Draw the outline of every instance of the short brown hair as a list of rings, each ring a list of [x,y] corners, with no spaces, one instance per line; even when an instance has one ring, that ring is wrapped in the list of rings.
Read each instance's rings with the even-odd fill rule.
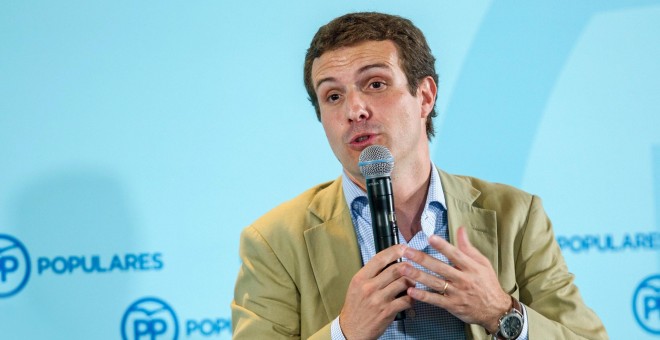
[[[311,72],[313,61],[324,53],[343,47],[349,47],[367,41],[378,41],[391,40],[396,45],[402,69],[407,79],[410,93],[415,97],[420,81],[430,75],[438,84],[438,76],[435,70],[435,60],[422,32],[408,19],[393,15],[372,12],[349,13],[333,20],[319,29],[312,40],[305,56],[304,73],[304,82],[309,98],[315,109],[317,116],[320,122],[320,111],[318,99],[311,78]],[[426,126],[427,135],[429,139],[435,134],[432,118],[437,116],[434,106],[427,119]]]

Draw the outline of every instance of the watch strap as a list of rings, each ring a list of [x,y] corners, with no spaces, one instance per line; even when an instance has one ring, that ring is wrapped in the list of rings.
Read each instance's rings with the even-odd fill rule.
[[[524,316],[521,304],[520,303],[517,299],[512,296],[511,295],[512,304],[511,302],[511,307],[506,313],[501,316],[498,322],[498,328],[496,333],[495,334],[491,334],[494,340],[508,340],[501,333],[501,327],[503,319],[508,315],[512,313],[516,313],[520,315],[524,322]]]

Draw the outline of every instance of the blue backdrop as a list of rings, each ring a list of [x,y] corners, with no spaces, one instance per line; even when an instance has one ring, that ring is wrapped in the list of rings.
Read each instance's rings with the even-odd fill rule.
[[[508,1],[261,1],[241,2],[201,1],[119,1],[3,1],[0,11],[0,337],[10,339],[140,339],[152,334],[158,339],[230,339],[230,303],[238,267],[238,239],[241,229],[270,209],[316,183],[336,178],[341,171],[303,90],[302,71],[304,53],[317,27],[349,11],[377,10],[409,17],[424,31],[439,62],[438,133],[432,144],[432,160],[447,171],[514,185],[542,197],[569,266],[587,303],[600,315],[613,339],[657,337],[660,331],[660,0]]]

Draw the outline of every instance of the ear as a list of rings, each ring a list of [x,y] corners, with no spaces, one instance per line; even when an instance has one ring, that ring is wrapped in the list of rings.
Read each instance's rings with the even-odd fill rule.
[[[435,104],[436,97],[437,93],[437,86],[435,81],[430,75],[421,80],[417,90],[417,94],[418,98],[421,102],[422,110],[422,118],[427,118]]]

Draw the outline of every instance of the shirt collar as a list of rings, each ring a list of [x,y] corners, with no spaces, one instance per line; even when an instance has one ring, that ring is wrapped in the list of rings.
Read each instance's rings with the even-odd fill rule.
[[[436,225],[435,220],[437,215],[432,211],[436,211],[435,206],[440,205],[446,212],[446,205],[443,188],[437,168],[431,162],[431,172],[429,188],[423,212],[421,217],[422,231],[428,236],[434,234]],[[353,183],[344,170],[342,173],[342,185],[346,201],[349,207],[353,207],[353,203],[356,199],[365,200],[367,197],[365,191],[360,188],[357,184]],[[354,215],[357,212],[351,209],[352,216],[354,220],[358,217]]]

